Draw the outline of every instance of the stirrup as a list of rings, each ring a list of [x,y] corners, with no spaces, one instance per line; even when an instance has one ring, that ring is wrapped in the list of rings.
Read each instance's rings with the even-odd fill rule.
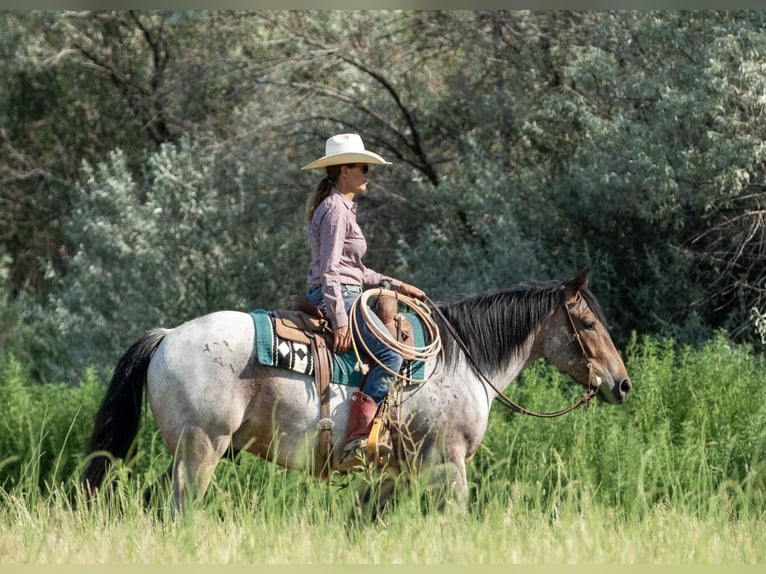
[[[350,470],[359,467],[367,466],[368,460],[367,454],[368,450],[368,438],[362,437],[348,443],[344,448],[341,460],[338,466],[338,470]]]
[[[367,452],[371,454],[376,461],[380,457],[384,457],[390,455],[392,451],[390,443],[390,434],[387,430],[385,423],[382,416],[377,416],[373,421],[369,435],[366,448]]]

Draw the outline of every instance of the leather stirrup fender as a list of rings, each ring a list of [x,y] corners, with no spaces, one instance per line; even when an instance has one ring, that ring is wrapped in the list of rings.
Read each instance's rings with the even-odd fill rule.
[[[334,427],[334,422],[330,417],[330,352],[323,337],[315,335],[311,337],[311,350],[314,359],[315,373],[315,380],[320,406],[319,420],[317,424],[318,439],[315,470],[318,477],[327,477],[332,466],[331,457],[332,432]]]

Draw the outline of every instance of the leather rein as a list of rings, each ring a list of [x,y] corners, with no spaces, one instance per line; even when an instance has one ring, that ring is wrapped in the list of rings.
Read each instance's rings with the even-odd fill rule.
[[[570,310],[570,306],[566,301],[564,284],[559,289],[560,304],[566,315],[573,334],[569,342],[576,342],[582,353],[582,359],[588,370],[588,390],[576,403],[560,411],[549,413],[538,413],[524,408],[505,395],[494,385],[483,371],[465,344],[449,321],[432,301],[427,296],[426,298],[431,306],[441,318],[446,328],[466,355],[478,375],[497,395],[497,400],[504,406],[518,413],[541,418],[554,418],[566,414],[587,403],[598,394],[601,383],[601,378],[595,375],[592,361],[589,357],[573,319]]]

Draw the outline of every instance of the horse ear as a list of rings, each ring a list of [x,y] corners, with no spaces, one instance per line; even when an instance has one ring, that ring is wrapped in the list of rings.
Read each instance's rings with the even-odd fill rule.
[[[574,279],[567,283],[565,291],[566,299],[569,303],[579,298],[580,291],[588,287],[589,272],[589,268],[586,267],[580,271]]]

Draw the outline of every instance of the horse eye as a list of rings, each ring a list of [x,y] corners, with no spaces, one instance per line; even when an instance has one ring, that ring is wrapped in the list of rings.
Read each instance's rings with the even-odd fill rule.
[[[583,327],[587,330],[595,330],[595,322],[591,321],[584,321],[583,323]]]

